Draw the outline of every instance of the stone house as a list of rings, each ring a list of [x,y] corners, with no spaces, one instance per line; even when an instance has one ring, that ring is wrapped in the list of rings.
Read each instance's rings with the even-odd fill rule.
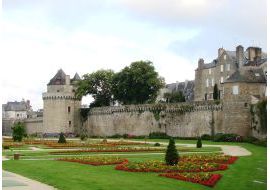
[[[198,63],[198,67],[195,71],[195,76],[194,101],[211,100],[213,99],[213,89],[215,84],[217,84],[219,91],[219,95],[220,99],[224,99],[224,82],[232,76],[236,72],[242,70],[262,69],[264,75],[266,76],[267,72],[267,58],[266,54],[262,52],[261,48],[257,47],[248,47],[245,52],[244,49],[241,45],[237,46],[235,51],[229,51],[222,48],[218,48],[218,54],[217,58],[210,63],[204,63],[204,59],[199,59]]]
[[[7,119],[22,119],[27,118],[32,109],[31,108],[30,102],[28,99],[27,101],[23,100],[19,102],[15,101],[16,102],[7,102],[7,104],[3,104],[2,107],[2,118]]]
[[[157,96],[156,102],[160,102],[161,101],[165,102],[164,95],[165,93],[180,92],[184,95],[185,99],[186,102],[190,102],[194,100],[194,82],[192,79],[191,81],[187,80],[183,82],[179,82],[168,84],[165,87],[165,88],[160,89],[159,93],[158,94],[158,98]]]

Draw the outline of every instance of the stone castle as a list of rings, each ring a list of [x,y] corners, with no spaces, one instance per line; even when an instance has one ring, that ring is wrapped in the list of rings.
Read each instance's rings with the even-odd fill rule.
[[[82,119],[80,115],[81,101],[75,97],[75,84],[81,79],[77,73],[72,79],[60,69],[47,85],[47,92],[42,94],[44,105],[43,117],[31,117],[22,120],[26,123],[27,134],[39,134],[45,136],[55,136],[62,132],[72,135],[86,133],[90,136],[110,136],[118,134],[143,135],[148,135],[153,132],[164,132],[171,136],[188,137],[195,137],[204,134],[212,135],[218,133],[235,133],[244,136],[254,136],[258,138],[265,137],[266,134],[260,130],[259,119],[251,116],[250,107],[255,104],[260,100],[266,98],[266,89],[267,59],[266,54],[261,51],[261,48],[253,47],[249,47],[245,52],[243,46],[238,46],[235,51],[228,51],[222,48],[219,49],[217,58],[210,63],[204,63],[204,59],[199,59],[198,63],[198,67],[195,71],[195,81],[189,81],[167,85],[167,90],[163,88],[166,92],[173,91],[182,91],[188,101],[184,103],[170,104],[162,103],[138,105],[129,105],[92,108],[88,114],[87,118]],[[214,84],[217,84],[219,91],[220,103],[213,101],[213,90]],[[6,121],[3,119],[3,126]]]

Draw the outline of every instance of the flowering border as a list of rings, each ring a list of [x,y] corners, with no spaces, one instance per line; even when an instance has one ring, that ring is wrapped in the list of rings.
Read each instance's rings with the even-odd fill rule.
[[[106,163],[101,161],[101,162],[88,161],[80,160],[69,158],[63,158],[59,159],[56,160],[60,161],[73,162],[78,163],[90,165],[96,166],[107,165],[111,165],[120,164],[124,162],[127,162],[127,160],[125,159],[122,161],[106,162]]]
[[[195,174],[194,177],[187,177],[181,173],[166,173],[164,174],[159,174],[159,176],[164,177],[171,178],[179,180],[186,181],[194,183],[196,183],[211,187],[214,187],[217,182],[221,179],[222,175],[220,174],[210,174],[210,178],[206,180],[204,180],[199,177],[195,177]]]
[[[215,171],[224,170],[228,169],[228,166],[224,164],[219,164],[218,167],[214,168],[203,169],[197,168],[199,169],[185,170],[179,170],[161,169],[151,169],[145,168],[135,169],[131,169],[127,167],[128,161],[120,164],[116,165],[115,169],[118,170],[126,171],[131,172],[158,172],[171,173],[180,172],[178,173],[185,172],[210,172]]]

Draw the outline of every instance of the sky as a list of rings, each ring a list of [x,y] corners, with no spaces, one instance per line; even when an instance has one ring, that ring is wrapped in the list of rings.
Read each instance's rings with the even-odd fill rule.
[[[92,0],[2,0],[0,41],[1,39],[1,102],[25,100],[29,99],[34,110],[43,108],[42,93],[46,91],[47,84],[60,68],[72,78],[77,71],[80,76],[101,69],[111,69],[117,72],[132,62],[142,60],[148,60],[152,61],[159,75],[165,78],[166,83],[172,83],[177,81],[194,80],[198,58],[204,58],[205,62],[209,62],[217,57],[217,49],[221,47],[228,50],[235,50],[236,46],[241,44],[246,48],[250,46],[259,46],[266,52],[267,26],[266,21],[267,17],[266,0],[150,0],[104,0],[100,1]],[[83,98],[83,104],[90,104],[91,97]]]

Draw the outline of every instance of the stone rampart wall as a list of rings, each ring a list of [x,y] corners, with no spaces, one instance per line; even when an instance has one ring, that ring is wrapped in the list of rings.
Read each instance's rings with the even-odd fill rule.
[[[204,134],[211,134],[214,132],[219,132],[223,130],[223,104],[216,104],[212,101],[206,102],[197,102],[173,104],[155,104],[133,105],[113,107],[104,107],[91,109],[86,124],[88,135],[93,136],[111,136],[117,134],[123,135],[124,134],[136,135],[137,136],[148,135],[153,132],[164,132],[171,136],[188,137],[195,137]]]

